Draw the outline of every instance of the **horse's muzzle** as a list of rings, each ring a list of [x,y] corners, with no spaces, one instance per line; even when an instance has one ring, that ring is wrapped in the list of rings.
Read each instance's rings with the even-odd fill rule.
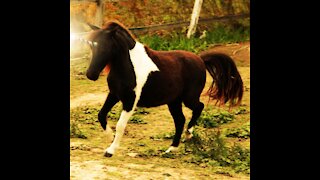
[[[89,71],[87,71],[86,75],[89,80],[96,81],[99,77],[99,73],[93,73]]]

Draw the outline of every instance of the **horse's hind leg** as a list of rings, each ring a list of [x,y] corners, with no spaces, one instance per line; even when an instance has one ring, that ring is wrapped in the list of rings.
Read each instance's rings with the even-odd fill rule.
[[[185,133],[186,133],[186,139],[188,140],[192,138],[193,126],[196,125],[196,122],[199,117],[200,116],[202,111],[204,107],[204,104],[202,103],[203,102],[197,101],[194,103],[184,102],[185,105],[192,110],[192,117],[188,125],[187,129]]]
[[[172,151],[176,150],[180,142],[182,131],[183,133],[183,129],[185,122],[185,118],[182,111],[182,103],[181,101],[178,101],[168,104],[169,110],[174,120],[175,126],[175,133],[173,141],[171,145],[167,151],[165,152],[167,153],[171,151]]]

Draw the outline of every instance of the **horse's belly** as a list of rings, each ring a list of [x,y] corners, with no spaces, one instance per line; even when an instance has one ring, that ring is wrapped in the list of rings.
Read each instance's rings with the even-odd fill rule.
[[[138,102],[138,106],[141,107],[154,107],[170,103],[171,102],[177,98],[178,94],[177,92],[174,92],[166,88],[162,88],[154,89],[144,88],[142,91],[142,93],[140,98]]]

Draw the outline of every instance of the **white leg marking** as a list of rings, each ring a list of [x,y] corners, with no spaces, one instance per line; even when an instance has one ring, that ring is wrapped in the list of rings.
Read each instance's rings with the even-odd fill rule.
[[[167,153],[177,151],[178,151],[178,147],[171,146],[164,152]]]
[[[106,149],[107,153],[112,154],[113,154],[120,145],[120,141],[124,133],[124,132],[127,122],[132,115],[134,111],[133,110],[129,112],[123,111],[122,112],[119,121],[117,122],[116,129],[116,133],[115,138],[113,142],[109,148]]]
[[[194,127],[190,127],[192,128],[186,130],[188,131],[184,134],[186,134],[186,139],[188,140],[192,138],[193,137],[192,133],[194,129]]]
[[[192,128],[188,129],[188,130],[191,135],[194,129],[194,127],[190,127]]]

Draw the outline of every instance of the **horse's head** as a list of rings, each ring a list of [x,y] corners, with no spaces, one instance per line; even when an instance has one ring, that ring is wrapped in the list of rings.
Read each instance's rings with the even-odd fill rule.
[[[98,79],[101,71],[108,65],[112,69],[112,62],[118,59],[123,56],[123,52],[133,48],[135,45],[135,41],[133,37],[127,29],[123,26],[117,22],[112,22],[107,23],[103,28],[100,28],[90,24],[89,25],[93,31],[93,32],[88,35],[86,39],[89,44],[92,51],[92,59],[89,67],[86,74],[87,78],[94,81]]]

